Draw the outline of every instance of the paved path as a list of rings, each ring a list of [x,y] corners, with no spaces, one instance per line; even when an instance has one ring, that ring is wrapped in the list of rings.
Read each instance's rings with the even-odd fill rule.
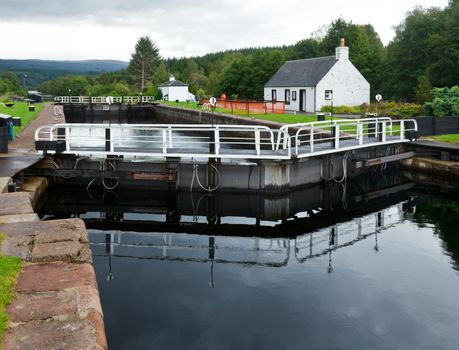
[[[26,154],[35,153],[35,132],[38,127],[49,124],[56,124],[54,113],[54,105],[48,105],[50,104],[44,106],[44,107],[40,113],[15,139],[9,145],[9,154]]]

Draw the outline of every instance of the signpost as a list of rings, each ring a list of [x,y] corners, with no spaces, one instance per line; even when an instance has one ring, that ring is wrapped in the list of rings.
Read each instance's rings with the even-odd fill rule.
[[[212,127],[214,124],[214,112],[216,104],[217,101],[215,97],[211,97],[209,100],[210,105],[211,105],[212,121]]]
[[[382,95],[381,94],[377,94],[375,97],[375,98],[377,102],[377,116],[379,116],[380,103],[382,99]]]

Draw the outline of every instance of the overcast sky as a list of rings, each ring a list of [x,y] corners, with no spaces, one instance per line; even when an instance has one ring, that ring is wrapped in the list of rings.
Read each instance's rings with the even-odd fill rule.
[[[110,59],[129,60],[137,38],[142,35],[149,35],[157,44],[163,57],[178,57],[196,55],[236,48],[290,44],[309,36],[320,27],[339,17],[360,24],[372,23],[385,45],[394,37],[394,26],[401,22],[405,13],[413,9],[415,5],[445,7],[449,0],[276,0],[221,0],[217,1],[205,0],[19,0],[0,0],[0,35],[2,42],[0,49],[0,58],[79,59]]]

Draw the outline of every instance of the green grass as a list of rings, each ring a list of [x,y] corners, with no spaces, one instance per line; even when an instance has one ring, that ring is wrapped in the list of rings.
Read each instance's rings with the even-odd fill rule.
[[[451,143],[459,144],[459,134],[447,134],[443,135],[437,135],[433,136],[423,137],[423,139],[431,140],[440,142]]]
[[[16,282],[21,266],[21,262],[20,258],[16,257],[0,256],[0,346],[2,343],[4,334],[7,324],[8,320],[8,316],[5,310],[7,305],[10,304],[13,297],[13,287],[15,286]],[[0,243],[4,236],[0,231]]]
[[[14,102],[14,107],[5,107],[2,105],[0,105],[0,113],[10,115],[14,117],[21,117],[21,127],[14,127],[15,135],[16,136],[36,117],[43,108],[43,104],[35,104],[35,112],[29,112],[28,108],[28,104],[25,102]]]
[[[259,119],[272,121],[274,122],[290,124],[316,121],[317,119],[315,115],[304,115],[282,114],[248,114],[243,111],[233,111],[226,109],[220,108],[216,108],[215,112],[225,113],[239,116],[243,117]],[[183,102],[165,101],[161,101],[161,103],[169,106],[183,108],[196,109],[201,110],[201,106],[197,106],[197,102]],[[326,119],[330,119],[327,116]]]

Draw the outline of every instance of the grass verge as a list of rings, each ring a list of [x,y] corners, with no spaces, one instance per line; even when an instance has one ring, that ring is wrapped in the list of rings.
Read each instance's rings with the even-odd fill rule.
[[[459,144],[459,134],[447,134],[443,135],[437,135],[433,136],[423,137],[423,139],[435,141],[440,142],[448,143]]]
[[[13,287],[15,286],[17,279],[21,266],[21,262],[20,258],[16,257],[2,256],[0,254],[0,347],[3,342],[3,338],[4,334],[7,324],[8,320],[8,316],[5,310],[7,305],[10,304],[13,296]],[[4,235],[0,232],[0,242],[4,239]]]
[[[252,118],[271,121],[280,123],[291,124],[309,122],[316,121],[317,117],[314,115],[304,115],[282,114],[248,114],[243,111],[233,111],[226,109],[220,108],[216,108],[215,112],[230,114],[235,115],[242,117]],[[201,110],[201,106],[198,106],[196,102],[183,102],[165,101],[161,101],[161,105],[162,104],[174,107],[182,108],[195,109]],[[327,116],[326,119],[330,119]]]
[[[21,127],[14,127],[15,135],[16,136],[34,119],[38,116],[43,107],[43,104],[35,104],[35,111],[31,112],[28,110],[29,105],[25,102],[14,102],[14,106],[10,107],[5,107],[2,105],[0,105],[0,113],[10,115],[14,117],[21,117]]]

